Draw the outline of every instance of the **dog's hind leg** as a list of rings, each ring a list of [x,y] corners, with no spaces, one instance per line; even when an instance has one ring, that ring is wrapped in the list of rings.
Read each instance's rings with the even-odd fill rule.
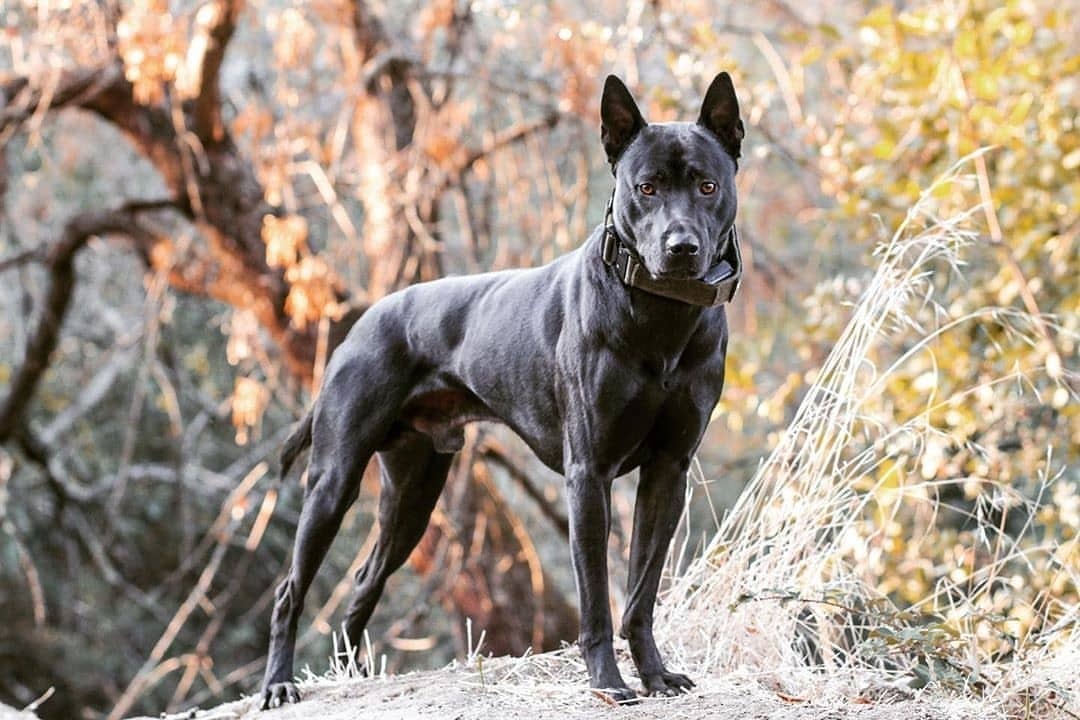
[[[332,542],[348,509],[357,498],[364,467],[385,436],[392,420],[392,402],[375,403],[368,398],[355,398],[355,391],[347,404],[328,400],[317,409],[312,430],[312,446],[307,489],[297,528],[291,565],[287,578],[276,588],[266,672],[264,676],[262,704],[263,709],[300,700],[292,675],[297,625],[308,589]],[[342,388],[326,387],[322,398],[350,397]]]
[[[362,647],[363,633],[387,580],[407,559],[422,537],[446,480],[454,454],[437,453],[429,435],[408,431],[391,449],[378,453],[383,471],[379,507],[379,536],[373,550],[356,576],[356,589],[343,624],[347,636],[354,649]]]
[[[271,626],[270,646],[263,686],[263,709],[275,707],[286,702],[297,702],[300,696],[292,682],[293,658],[298,620],[301,614],[306,593],[335,535],[348,508],[357,497],[362,467],[350,473],[337,467],[321,474],[310,473],[309,483],[313,483],[302,507],[295,542],[292,562],[288,576],[276,589]]]

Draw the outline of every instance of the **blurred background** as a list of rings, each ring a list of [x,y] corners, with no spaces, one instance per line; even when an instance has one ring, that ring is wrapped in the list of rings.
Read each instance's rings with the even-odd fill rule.
[[[606,73],[624,78],[649,121],[693,120],[710,79],[722,69],[733,74],[747,131],[738,182],[747,279],[728,313],[733,326],[725,394],[701,449],[689,515],[678,542],[691,557],[779,438],[873,270],[874,252],[932,180],[975,149],[992,148],[969,164],[970,182],[946,183],[933,191],[941,213],[968,211],[979,234],[959,274],[945,270],[934,281],[957,313],[989,306],[1022,310],[1036,318],[1025,335],[977,327],[942,337],[892,375],[878,410],[904,419],[924,410],[926,388],[950,400],[934,413],[940,432],[912,464],[905,448],[886,448],[866,517],[875,529],[858,558],[884,596],[901,608],[948,582],[961,584],[980,560],[979,532],[987,524],[1052,552],[1007,568],[980,608],[1016,634],[1039,630],[1056,607],[1077,604],[1080,424],[1077,390],[1080,200],[1080,6],[1071,1],[710,3],[691,0],[610,2],[174,0],[7,0],[0,9],[0,702],[23,707],[55,688],[37,710],[43,718],[114,717],[213,704],[257,689],[273,595],[291,547],[304,481],[277,479],[276,451],[310,401],[329,353],[370,303],[402,286],[447,275],[541,264],[578,246],[601,219],[612,184],[599,141],[598,100]],[[481,425],[471,430],[426,537],[388,589],[369,629],[374,652],[391,671],[441,666],[477,644],[496,654],[555,648],[578,634],[561,482],[505,430]],[[323,672],[352,575],[370,549],[378,482],[371,467],[363,489],[308,598],[296,666]],[[616,621],[621,608],[635,479],[618,482],[610,553]],[[900,327],[891,338],[899,352],[915,341]]]

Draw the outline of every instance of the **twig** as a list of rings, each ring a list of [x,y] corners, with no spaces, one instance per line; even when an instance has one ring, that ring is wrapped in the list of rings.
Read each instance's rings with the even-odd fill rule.
[[[30,703],[24,708],[24,712],[34,713],[45,701],[52,697],[55,692],[55,686],[50,686],[43,694]]]
[[[11,100],[0,106],[0,146],[4,146],[21,127],[24,122],[44,110],[53,110],[70,105],[81,105],[123,79],[123,69],[119,61],[103,66],[89,67],[61,75],[51,91],[33,85],[25,78],[17,78],[0,90],[0,99]]]
[[[75,284],[74,257],[86,244],[91,237],[113,233],[123,234],[142,244],[151,244],[153,236],[137,222],[137,213],[149,207],[141,203],[133,206],[123,205],[115,209],[100,211],[90,211],[76,216],[68,222],[61,237],[43,253],[49,272],[48,286],[36,327],[28,341],[23,363],[14,374],[8,394],[0,406],[0,443],[11,437],[45,370],[59,339],[60,329],[72,298]]]
[[[106,360],[89,379],[80,383],[82,390],[70,405],[53,417],[51,421],[41,430],[40,437],[44,443],[51,445],[99,403],[113,387],[117,377],[128,369],[133,354],[131,349],[139,336],[139,333],[115,341]]]
[[[108,715],[106,720],[120,720],[130,709],[142,693],[168,672],[162,669],[174,663],[175,659],[162,663],[162,659],[194,610],[206,596],[245,513],[234,511],[257,481],[265,475],[267,468],[266,463],[260,463],[248,473],[235,490],[224,502],[218,520],[207,535],[217,534],[217,546],[210,560],[200,575],[198,580],[167,626],[142,667],[130,682]],[[219,532],[215,532],[215,528],[220,528]]]
[[[803,119],[803,113],[794,86],[791,75],[779,54],[773,45],[764,34],[758,33],[753,36],[753,42],[762,54],[776,78],[791,122],[794,127],[801,126]]]
[[[133,456],[145,398],[148,390],[160,327],[160,301],[166,287],[166,277],[160,272],[153,277],[144,308],[144,336],[143,359],[139,367],[129,405],[118,468],[108,503],[108,512],[110,516],[116,516],[126,490],[129,465]]]
[[[520,545],[528,567],[533,599],[533,619],[531,635],[532,647],[538,649],[543,647],[545,631],[544,605],[545,589],[545,578],[541,560],[531,537],[521,521],[513,511],[501,498],[492,484],[490,475],[486,468],[480,472],[474,467],[474,474],[486,487],[491,497],[501,502],[503,513]]]
[[[30,553],[14,532],[10,532],[9,536],[15,546],[19,559],[19,563],[23,570],[31,596],[34,626],[39,629],[45,626],[46,618],[46,605],[40,575]]]
[[[185,75],[191,85],[185,89],[189,97],[194,97],[193,120],[195,134],[204,146],[216,144],[224,140],[226,134],[222,120],[219,75],[227,47],[236,27],[236,21],[243,3],[232,0],[218,0],[203,5],[196,14],[194,36],[190,43],[185,65]]]
[[[490,437],[485,437],[479,449],[480,454],[486,459],[496,462],[506,470],[510,476],[537,505],[542,513],[556,528],[564,538],[569,539],[569,527],[567,518],[555,508],[553,504],[545,498],[543,492],[533,483],[529,477],[509,456],[503,447]]]
[[[502,130],[481,147],[469,150],[457,164],[453,172],[448,173],[437,191],[436,196],[451,185],[454,179],[471,169],[479,161],[497,151],[527,139],[535,133],[555,127],[561,119],[560,112],[552,110],[537,120],[521,123]]]
[[[32,262],[39,262],[45,258],[41,248],[31,248],[4,259],[0,261],[0,272]]]

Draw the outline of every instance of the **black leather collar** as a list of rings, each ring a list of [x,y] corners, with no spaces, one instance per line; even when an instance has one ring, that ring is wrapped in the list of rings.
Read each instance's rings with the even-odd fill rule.
[[[619,236],[614,226],[612,202],[609,202],[605,219],[604,232],[601,244],[601,255],[604,263],[613,269],[624,284],[652,294],[693,305],[711,307],[729,302],[736,294],[742,275],[741,255],[737,233],[733,224],[729,232],[719,261],[709,268],[702,280],[693,279],[657,278],[650,274],[635,249],[625,243]]]

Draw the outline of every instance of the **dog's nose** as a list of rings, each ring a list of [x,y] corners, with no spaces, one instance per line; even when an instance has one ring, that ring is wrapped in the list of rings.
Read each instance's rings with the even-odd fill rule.
[[[683,234],[678,234],[670,237],[665,241],[665,249],[668,254],[675,256],[679,256],[686,255],[690,256],[698,254],[700,247],[698,242],[691,236]]]

